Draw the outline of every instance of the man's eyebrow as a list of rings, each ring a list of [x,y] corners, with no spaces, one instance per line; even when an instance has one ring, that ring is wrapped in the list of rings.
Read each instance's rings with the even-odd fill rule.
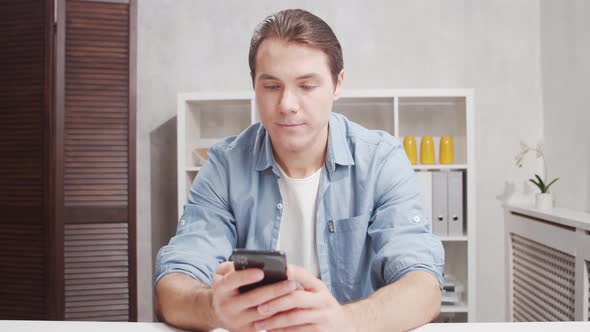
[[[269,74],[266,74],[264,73],[259,76],[260,81],[261,80],[279,80],[279,79]]]
[[[307,73],[309,74],[302,75],[296,78],[296,79],[300,80],[301,79],[318,78],[320,75],[316,73]]]
[[[305,79],[314,78],[318,78],[320,75],[316,73],[309,73],[297,77],[296,79],[298,80]],[[262,73],[258,78],[258,79],[263,80],[281,80],[276,77],[272,75],[264,73]]]

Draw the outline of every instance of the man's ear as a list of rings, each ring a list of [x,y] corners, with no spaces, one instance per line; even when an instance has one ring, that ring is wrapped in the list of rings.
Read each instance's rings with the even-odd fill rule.
[[[339,74],[338,77],[335,88],[333,101],[334,100],[335,101],[339,99],[341,94],[342,86],[344,78],[344,69],[342,69]]]

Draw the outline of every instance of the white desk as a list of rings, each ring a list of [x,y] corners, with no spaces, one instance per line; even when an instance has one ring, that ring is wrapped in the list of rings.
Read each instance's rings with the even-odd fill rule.
[[[28,321],[6,320],[0,320],[0,331],[13,332],[66,332],[94,332],[103,331],[116,332],[120,331],[139,332],[182,332],[182,330],[176,329],[163,323],[140,323],[118,322],[90,322],[56,321]]]
[[[114,332],[180,332],[182,331],[161,323],[92,322],[36,321],[4,321],[0,320],[0,331],[21,332],[35,332],[39,331],[46,332],[101,332],[105,331]],[[429,324],[415,330],[418,332],[430,332],[451,331],[455,332],[492,331],[509,331],[526,332],[549,331],[586,332],[590,331],[590,322],[535,322],[533,323],[451,323]],[[224,330],[215,330],[215,332]]]
[[[590,322],[540,322],[512,323],[507,323],[449,323],[429,324],[415,330],[413,331],[422,332],[428,332],[451,331],[455,332],[490,331],[506,331],[529,332],[547,331],[556,332],[564,331],[565,332],[586,332],[590,331]]]

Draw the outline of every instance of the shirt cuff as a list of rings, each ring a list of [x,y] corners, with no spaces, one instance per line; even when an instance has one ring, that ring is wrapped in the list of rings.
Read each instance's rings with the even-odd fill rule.
[[[160,279],[169,274],[174,273],[182,273],[189,276],[205,285],[209,286],[211,281],[206,275],[199,270],[193,267],[189,267],[183,264],[181,265],[175,265],[159,266],[155,274],[154,287],[156,286]]]
[[[444,278],[442,274],[442,266],[437,268],[429,265],[421,264],[416,264],[405,267],[402,267],[401,269],[393,267],[387,269],[391,270],[389,271],[393,277],[386,284],[390,284],[395,282],[400,279],[408,273],[415,271],[423,271],[431,273],[437,280],[439,284],[440,289],[442,290],[444,285]],[[397,273],[393,274],[393,271],[397,271]]]

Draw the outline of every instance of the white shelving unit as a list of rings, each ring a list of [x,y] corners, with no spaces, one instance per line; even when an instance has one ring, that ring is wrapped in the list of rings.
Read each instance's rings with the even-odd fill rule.
[[[454,164],[450,165],[413,165],[414,170],[418,171],[421,170],[467,170],[468,166],[465,164]]]
[[[419,137],[428,135],[435,137],[449,135],[453,137],[455,152],[455,165],[413,165],[415,172],[458,170],[464,172],[464,201],[465,231],[462,236],[441,236],[446,254],[445,272],[451,272],[465,287],[462,301],[456,305],[442,307],[443,314],[456,315],[460,321],[474,321],[476,313],[475,212],[474,117],[473,89],[394,89],[390,90],[345,90],[334,105],[333,111],[345,115],[350,119],[370,129],[384,130],[401,139],[407,135]],[[177,116],[178,152],[178,209],[180,215],[193,179],[200,168],[193,149],[208,147],[227,136],[236,135],[258,120],[253,92],[215,93],[198,92],[178,94]],[[439,160],[437,152],[434,160]]]

